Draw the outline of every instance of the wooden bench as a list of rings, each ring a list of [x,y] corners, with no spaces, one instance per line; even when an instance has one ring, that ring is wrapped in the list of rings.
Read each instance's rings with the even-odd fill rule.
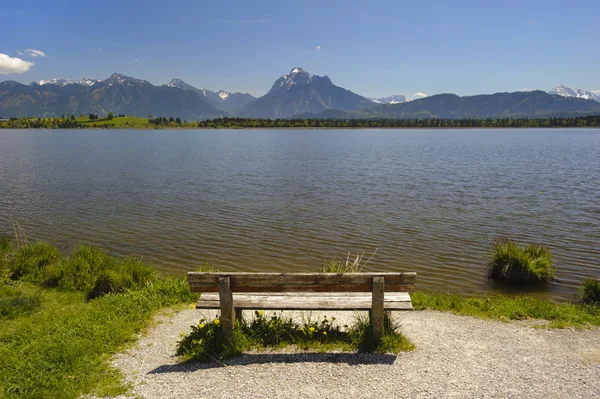
[[[414,290],[416,276],[415,272],[393,273],[257,273],[189,272],[187,278],[192,292],[203,292],[196,306],[197,309],[221,309],[221,322],[225,337],[230,340],[236,318],[240,318],[243,310],[369,310],[373,340],[378,341],[383,333],[385,311],[412,310],[412,304],[409,292]]]

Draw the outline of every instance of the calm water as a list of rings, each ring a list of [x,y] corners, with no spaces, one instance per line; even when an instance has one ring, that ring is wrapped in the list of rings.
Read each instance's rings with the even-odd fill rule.
[[[67,251],[82,243],[98,244],[117,254],[138,254],[167,272],[182,273],[208,261],[225,270],[260,271],[316,271],[327,257],[345,257],[346,252],[378,252],[370,265],[372,270],[418,271],[420,288],[449,288],[468,293],[496,289],[485,281],[486,256],[494,237],[509,236],[520,242],[539,242],[550,246],[559,267],[558,282],[548,292],[560,299],[573,295],[581,276],[600,275],[600,130],[528,130],[310,130],[148,131],[109,130],[83,131],[0,131],[0,232],[11,232],[10,214],[14,216],[32,239],[49,240]]]

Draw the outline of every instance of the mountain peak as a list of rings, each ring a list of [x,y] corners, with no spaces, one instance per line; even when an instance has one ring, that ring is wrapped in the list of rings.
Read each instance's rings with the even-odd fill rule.
[[[555,87],[548,91],[549,94],[559,95],[565,97],[573,97],[578,98],[589,99],[594,100],[600,102],[600,96],[597,95],[587,90],[583,89],[575,89],[569,86],[563,84],[559,84],[559,85]]]
[[[151,85],[150,83],[144,80],[133,78],[120,73],[115,72],[107,79],[104,82],[111,86],[115,84],[122,85],[127,85],[131,86],[136,85]]]

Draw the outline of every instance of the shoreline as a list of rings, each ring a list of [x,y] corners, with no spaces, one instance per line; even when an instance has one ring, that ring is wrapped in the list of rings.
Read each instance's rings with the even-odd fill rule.
[[[600,130],[600,126],[595,126],[591,127],[585,126],[573,126],[569,127],[555,126],[542,127],[536,126],[520,126],[518,127],[217,127],[213,128],[209,127],[162,127],[158,128],[142,127],[96,127],[74,128],[32,128],[10,127],[0,127],[0,131],[7,130],[86,130],[140,130],[145,131],[164,130],[168,131],[173,130],[212,130],[216,131],[223,130],[427,130],[431,131],[438,130],[529,130],[533,129],[548,130],[568,129],[587,130]]]

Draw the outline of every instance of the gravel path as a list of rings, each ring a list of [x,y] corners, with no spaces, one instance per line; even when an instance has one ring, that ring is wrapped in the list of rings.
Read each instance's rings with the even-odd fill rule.
[[[433,311],[418,311],[393,314],[401,322],[403,333],[416,344],[417,350],[397,356],[370,354],[326,353],[252,353],[227,361],[228,367],[211,364],[178,365],[174,352],[179,335],[200,319],[199,311],[187,309],[170,317],[161,316],[159,323],[142,338],[136,347],[118,356],[113,362],[134,384],[134,392],[144,398],[369,398],[442,398],[600,398],[600,329],[582,331],[578,330],[539,329],[517,324],[482,320]],[[343,325],[343,318],[353,315],[346,312],[335,315]]]

